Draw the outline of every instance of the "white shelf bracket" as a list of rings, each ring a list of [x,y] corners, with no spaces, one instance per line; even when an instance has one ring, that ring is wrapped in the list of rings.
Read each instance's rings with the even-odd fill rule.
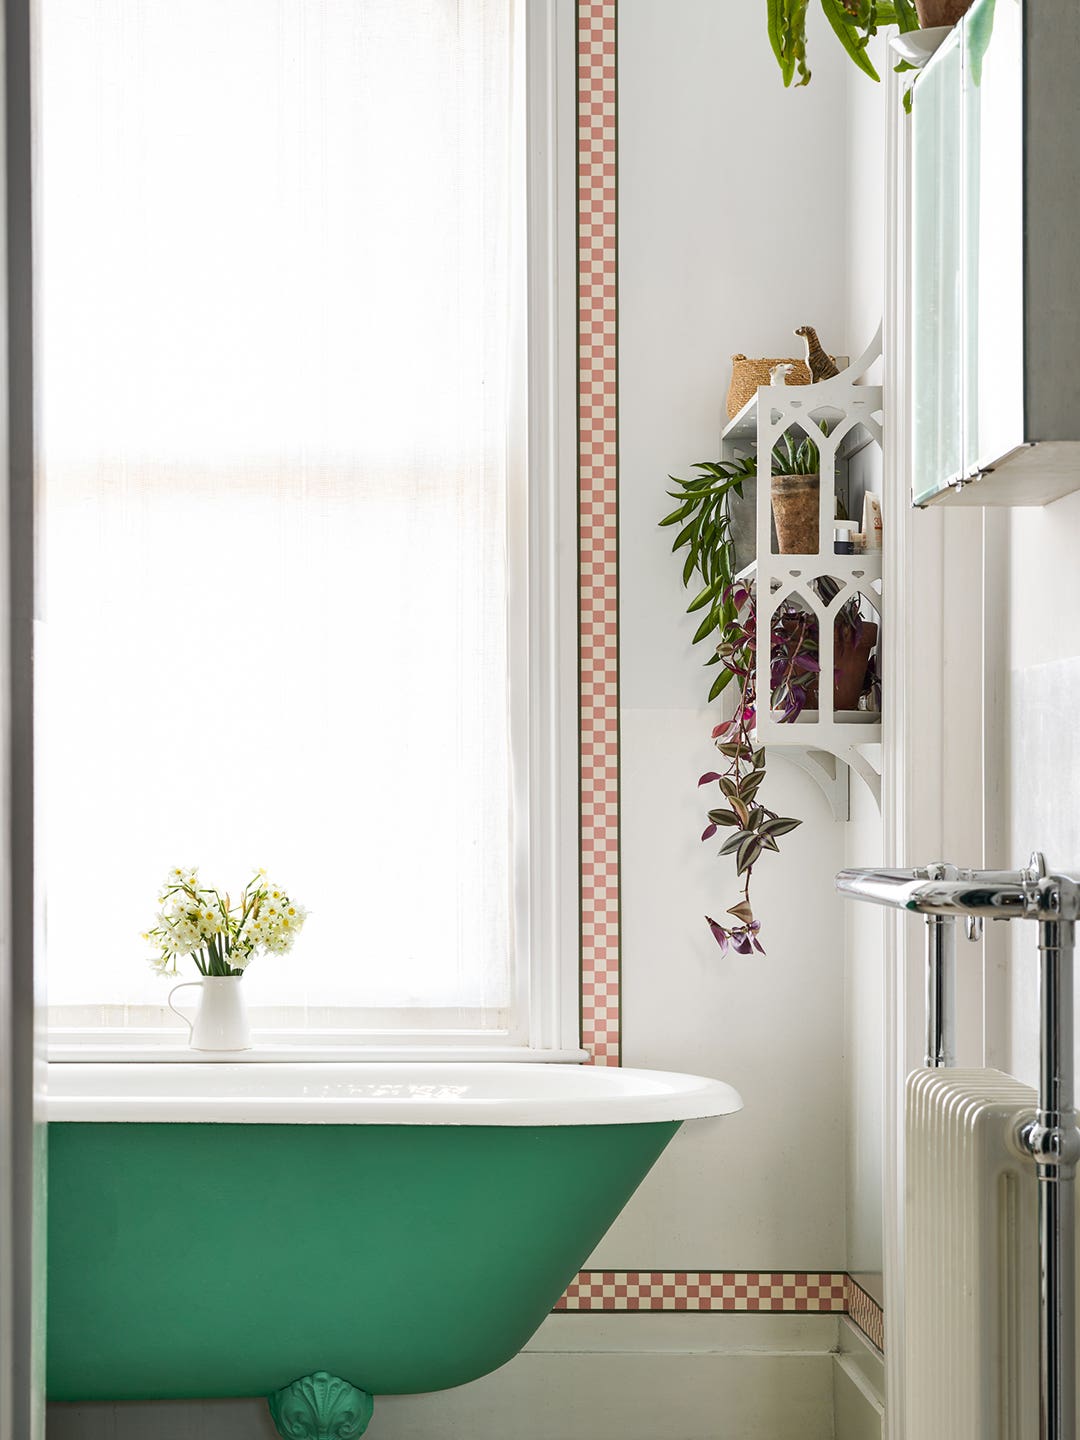
[[[794,746],[774,747],[773,753],[781,756],[811,777],[823,792],[829,804],[834,820],[844,822],[850,819],[850,777],[848,765],[832,753],[818,749]]]

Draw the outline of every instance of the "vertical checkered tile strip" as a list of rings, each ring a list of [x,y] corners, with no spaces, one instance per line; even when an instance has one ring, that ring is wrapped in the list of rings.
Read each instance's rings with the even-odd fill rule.
[[[852,1321],[862,1333],[880,1352],[884,1352],[885,1343],[884,1326],[884,1313],[881,1306],[849,1276],[846,1276],[846,1312]]]
[[[555,1308],[557,1312],[632,1311],[673,1311],[845,1313],[847,1277],[842,1273],[790,1272],[685,1272],[583,1271],[576,1276]]]
[[[616,6],[613,0],[579,0],[577,18],[578,154],[578,412],[579,578],[581,971],[582,1043],[597,1064],[619,1065],[621,1057],[620,1018],[619,789],[617,508],[618,470],[617,407],[615,46]]]

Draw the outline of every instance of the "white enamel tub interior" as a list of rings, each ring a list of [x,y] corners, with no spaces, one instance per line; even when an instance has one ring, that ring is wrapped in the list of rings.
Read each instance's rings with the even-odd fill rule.
[[[742,1109],[742,1099],[730,1085],[715,1079],[665,1071],[549,1064],[404,1062],[386,1063],[268,1063],[260,1065],[219,1062],[204,1064],[172,1063],[54,1063],[49,1066],[45,1118],[63,1122],[297,1123],[522,1126],[629,1124],[688,1120],[729,1114]]]

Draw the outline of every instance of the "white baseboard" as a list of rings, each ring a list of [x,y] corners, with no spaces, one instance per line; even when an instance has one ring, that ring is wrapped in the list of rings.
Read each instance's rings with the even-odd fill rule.
[[[840,1351],[835,1357],[833,1380],[833,1401],[836,1440],[882,1440],[885,1434],[884,1367],[879,1355],[850,1321],[843,1320],[840,1327]]]
[[[527,1350],[492,1375],[459,1389],[426,1395],[379,1397],[367,1436],[375,1440],[643,1440],[833,1440],[834,1371],[837,1321],[827,1316],[557,1316],[548,1321]],[[47,1440],[214,1440],[275,1440],[275,1433],[262,1400],[202,1401],[49,1406]]]

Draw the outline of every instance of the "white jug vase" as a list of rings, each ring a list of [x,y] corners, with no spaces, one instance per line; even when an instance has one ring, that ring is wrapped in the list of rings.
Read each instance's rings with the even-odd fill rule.
[[[210,1052],[243,1051],[251,1048],[250,1028],[241,983],[243,976],[208,977],[195,981],[183,982],[173,988],[168,997],[169,1008],[182,1019],[189,1029],[189,1044],[192,1049]],[[200,991],[198,1006],[193,1022],[172,1002],[179,989],[197,987]]]

